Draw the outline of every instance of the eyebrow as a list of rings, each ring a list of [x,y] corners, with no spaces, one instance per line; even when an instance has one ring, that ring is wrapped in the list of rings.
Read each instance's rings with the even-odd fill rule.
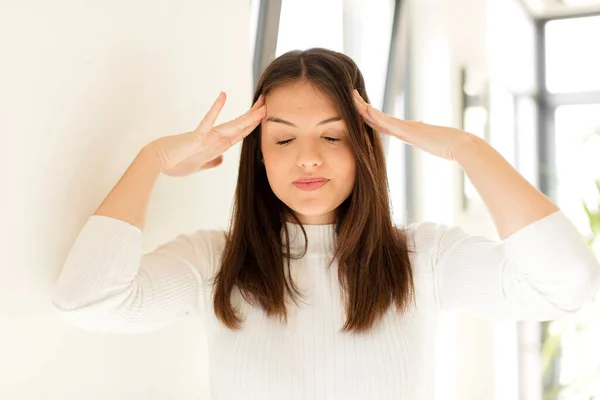
[[[294,124],[293,123],[277,117],[267,117],[267,121],[284,124],[287,125],[298,128],[298,126]],[[316,126],[319,126],[330,123],[340,121],[343,119],[337,115],[336,117],[332,117],[324,120],[318,123]]]

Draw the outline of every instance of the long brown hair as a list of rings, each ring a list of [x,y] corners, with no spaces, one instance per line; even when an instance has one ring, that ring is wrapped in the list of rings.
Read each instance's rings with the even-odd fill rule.
[[[305,78],[331,97],[348,128],[349,138],[356,160],[356,179],[352,193],[337,209],[335,227],[337,246],[333,257],[338,263],[338,277],[342,291],[346,297],[345,306],[347,318],[343,332],[365,332],[395,303],[398,310],[405,311],[414,295],[413,277],[405,231],[392,225],[384,151],[380,135],[362,120],[353,103],[352,91],[355,87],[368,103],[363,76],[354,61],[344,54],[321,48],[314,48],[303,51],[291,51],[278,57],[264,70],[255,90],[253,104],[261,94],[267,94],[276,87]],[[245,300],[262,308],[268,316],[278,316],[287,322],[285,299],[286,292],[296,302],[295,294],[301,296],[293,282],[288,282],[284,269],[286,259],[289,277],[290,258],[299,258],[290,254],[289,235],[285,221],[291,216],[300,226],[307,242],[306,231],[291,209],[276,197],[268,182],[261,151],[261,125],[243,140],[231,224],[224,249],[221,268],[215,276],[214,311],[219,320],[232,329],[239,329],[242,321],[232,305],[231,295],[236,285]],[[282,231],[285,235],[285,246],[282,240]]]

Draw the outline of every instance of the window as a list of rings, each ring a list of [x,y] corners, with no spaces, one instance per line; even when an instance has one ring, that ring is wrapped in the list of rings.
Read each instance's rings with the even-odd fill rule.
[[[582,206],[582,200],[589,204],[599,204],[598,192],[594,184],[595,180],[600,179],[600,104],[589,104],[585,105],[571,105],[559,106],[555,112],[555,137],[557,184],[557,194],[559,206],[577,226],[582,234],[587,235],[591,234],[587,216]]]
[[[326,1],[316,0],[282,0],[277,46],[276,57],[281,55],[288,51],[298,49],[306,49],[314,47],[322,47],[337,51],[343,52],[344,43],[343,36],[343,0],[330,0]]]
[[[563,92],[574,92],[600,90],[600,52],[598,48],[598,38],[600,38],[600,16],[594,16],[550,21],[546,25],[545,31],[546,41],[546,85],[549,91],[554,93]]]
[[[542,91],[541,109],[543,129],[541,138],[551,145],[542,147],[546,159],[551,161],[550,175],[539,177],[548,180],[544,186],[564,213],[571,219],[584,237],[590,238],[592,233],[584,203],[595,212],[600,202],[600,194],[594,183],[600,179],[600,73],[600,54],[597,50],[597,39],[600,35],[600,16],[583,16],[575,18],[548,20],[539,31],[544,37],[544,56],[542,67],[545,73],[547,93]],[[600,398],[600,349],[597,345],[597,339],[600,335],[600,299],[588,304],[577,314],[560,320],[543,323],[543,335],[542,354],[546,368],[544,377],[545,397],[555,399],[585,399]]]
[[[261,0],[250,0],[250,22],[249,27],[250,29],[249,34],[249,38],[250,54],[253,55],[255,54],[255,50],[257,35],[257,30],[259,17],[260,5]]]

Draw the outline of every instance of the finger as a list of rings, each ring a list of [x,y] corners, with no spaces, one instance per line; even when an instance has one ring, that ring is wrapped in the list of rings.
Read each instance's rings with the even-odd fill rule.
[[[250,113],[258,109],[263,105],[264,105],[264,95],[261,94],[255,103],[252,107],[247,113]]]
[[[399,120],[386,114],[381,111],[376,109],[370,105],[368,105],[367,110],[368,115],[379,123],[386,126],[390,126],[394,124],[394,123]]]
[[[363,98],[360,96],[356,90],[355,91],[354,89],[353,94],[354,101],[358,109],[362,116],[367,117],[365,118],[373,119],[373,118],[368,112],[368,110],[369,104],[365,102]]]
[[[363,118],[366,124],[367,124],[373,128],[375,130],[379,132],[385,133],[389,133],[390,132],[389,129],[388,129],[382,125],[371,119]]]
[[[258,109],[249,114],[241,116],[232,121],[230,121],[220,125],[214,129],[217,133],[224,136],[235,137],[249,125],[253,124],[255,122],[260,122],[266,113],[266,106],[264,105]]]
[[[245,113],[238,118],[241,118],[251,114],[265,105],[264,97],[262,94],[257,100],[250,110],[249,110]]]
[[[258,120],[253,123],[245,128],[235,136],[227,137],[227,140],[221,141],[219,147],[218,152],[223,153],[236,144],[242,140],[252,132],[259,124],[261,120]]]
[[[393,128],[393,123],[395,119],[391,117],[386,114],[379,111],[374,108],[369,104],[365,102],[356,90],[354,96],[357,107],[360,113],[368,124],[374,128],[384,133],[390,133]]]
[[[257,120],[259,121],[255,121],[246,127],[237,135],[232,139],[232,145],[233,145],[242,140],[252,132],[261,122],[261,120]]]
[[[400,122],[400,120],[385,113],[373,107],[370,104],[366,103],[366,112],[368,116],[379,124],[389,129],[393,129],[396,124]]]
[[[354,102],[356,107],[359,112],[359,113],[363,118],[369,125],[373,126],[373,124],[379,125],[377,119],[372,116],[369,112],[368,109],[370,106],[365,102],[362,99],[359,95],[355,93],[354,98]],[[380,128],[375,128],[378,129]]]
[[[389,129],[368,116],[364,117],[363,115],[363,119],[364,123],[365,123],[371,127],[376,131],[386,134],[391,134],[391,132]]]
[[[197,129],[201,132],[207,132],[211,130],[223,107],[226,101],[227,96],[225,92],[221,92],[217,98],[208,112],[200,123]]]
[[[200,170],[204,170],[208,169],[213,168],[223,163],[223,155],[219,155],[219,156],[212,160],[202,165],[199,169]]]

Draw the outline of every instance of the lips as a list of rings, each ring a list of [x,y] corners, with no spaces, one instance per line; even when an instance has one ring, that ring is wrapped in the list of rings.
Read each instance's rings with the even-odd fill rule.
[[[293,182],[296,187],[302,190],[306,191],[310,191],[318,189],[328,183],[329,179],[320,178],[317,178],[313,179],[306,179],[300,180]]]
[[[319,182],[325,182],[329,180],[325,178],[307,178],[305,179],[301,179],[293,182],[296,184],[305,184]]]

